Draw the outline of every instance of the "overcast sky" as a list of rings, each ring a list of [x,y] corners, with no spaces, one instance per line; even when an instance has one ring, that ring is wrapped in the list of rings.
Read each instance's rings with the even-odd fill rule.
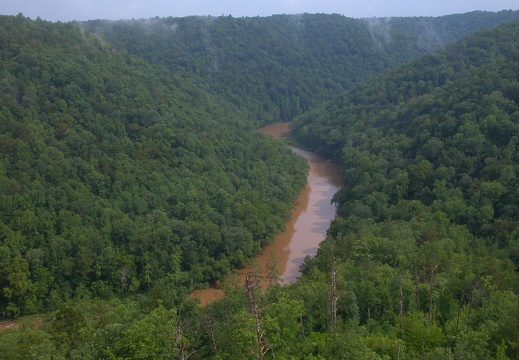
[[[231,15],[235,17],[267,16],[275,14],[320,13],[336,13],[355,18],[368,17],[413,16],[438,16],[456,13],[462,13],[476,10],[497,11],[510,9],[515,10],[519,9],[519,0],[415,0],[411,1],[403,0],[263,0],[259,1],[237,0],[0,0],[0,15],[15,15],[19,13],[34,19],[38,16],[44,20],[57,21],[85,20],[94,19],[123,19],[159,17],[182,17],[192,15]]]

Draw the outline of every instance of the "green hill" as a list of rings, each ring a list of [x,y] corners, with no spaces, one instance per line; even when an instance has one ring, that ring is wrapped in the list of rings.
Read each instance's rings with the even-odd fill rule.
[[[516,325],[519,312],[519,221],[519,151],[519,23],[512,23],[478,33],[356,87],[321,108],[310,111],[294,123],[292,132],[297,139],[308,146],[337,159],[343,167],[344,186],[335,196],[339,217],[334,221],[317,257],[304,265],[308,283],[321,282],[335,258],[339,286],[350,295],[341,303],[341,320],[356,319],[370,329],[369,339],[391,336],[393,341],[405,343],[405,353],[412,358],[427,356],[434,358],[498,358],[499,350],[514,359],[518,356]]]
[[[519,22],[509,22],[519,13],[507,11],[498,13],[478,12],[439,18],[349,19],[336,15],[275,16],[267,18],[174,18],[111,22],[54,23],[9,16],[0,16],[0,311],[4,318],[43,312],[12,329],[0,331],[0,354],[7,359],[189,359],[519,359],[519,182]],[[292,118],[294,140],[341,163],[345,185],[334,197],[338,213],[316,258],[304,260],[301,279],[287,286],[273,285],[263,292],[251,276],[244,287],[230,278],[224,299],[202,308],[185,296],[192,289],[219,278],[254,255],[282,229],[292,201],[305,182],[306,163],[281,144],[256,132],[258,124]]]
[[[214,92],[221,94],[243,110],[247,109],[259,124],[291,120],[322,101],[330,99],[359,82],[407,62],[434,49],[459,39],[481,28],[495,26],[501,22],[519,20],[519,11],[503,11],[498,13],[476,12],[434,18],[424,17],[373,19],[355,19],[337,15],[316,14],[280,15],[253,18],[211,17],[160,18],[125,21],[109,21],[95,20],[79,24],[86,31],[93,32],[113,45],[115,49],[127,51],[152,63],[161,64],[176,72],[185,73],[201,78]]]
[[[515,175],[504,180],[500,177],[507,167],[510,175],[516,173],[517,154],[515,150],[518,130],[517,63],[519,48],[516,37],[519,26],[515,23],[477,34],[417,60],[412,63],[356,87],[322,108],[313,110],[296,121],[292,133],[305,144],[344,163],[346,186],[338,196],[341,205],[347,207],[381,187],[388,190],[389,184],[378,183],[374,175],[383,175],[388,181],[397,182],[396,176],[402,180],[400,194],[392,193],[388,204],[394,205],[403,199],[416,199],[429,206],[437,200],[434,191],[438,181],[447,181],[446,188],[457,188],[466,199],[480,197],[478,191],[487,181],[502,189],[502,204],[492,203],[497,215],[507,213],[511,221],[517,215],[515,207],[510,204],[517,185]],[[437,171],[445,171],[444,178],[433,175]]]
[[[216,279],[254,255],[282,229],[292,201],[305,181],[306,164],[281,145],[257,133],[238,110],[184,77],[111,49],[93,37],[82,33],[76,25],[28,20],[20,17],[0,17],[0,37],[2,41],[0,77],[0,287],[0,313],[11,316],[57,307],[64,301],[79,294],[104,297],[112,293],[135,293],[143,290],[164,289],[164,282],[176,286],[179,297],[191,286]]]

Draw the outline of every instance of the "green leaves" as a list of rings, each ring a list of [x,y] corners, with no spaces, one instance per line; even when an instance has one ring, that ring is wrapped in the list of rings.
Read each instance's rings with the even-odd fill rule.
[[[3,297],[6,301],[6,305],[3,310],[3,314],[8,316],[15,317],[25,313],[30,313],[37,310],[37,304],[38,300],[36,296],[36,288],[30,277],[29,264],[23,257],[17,256],[11,259],[8,263],[4,265],[2,273],[5,278],[5,285],[2,289]]]
[[[507,324],[514,319],[517,294],[507,296],[518,284],[516,248],[513,228],[517,227],[517,182],[514,173],[519,169],[517,159],[510,151],[515,138],[500,132],[511,127],[509,120],[518,110],[517,104],[510,104],[502,91],[517,81],[517,65],[507,59],[509,50],[519,45],[506,34],[519,32],[519,25],[514,23],[474,35],[456,44],[368,82],[342,95],[322,109],[304,115],[295,122],[294,134],[308,145],[331,154],[342,153],[345,186],[335,197],[341,218],[335,220],[317,258],[311,262],[322,274],[328,272],[330,248],[340,260],[338,277],[343,279],[345,288],[354,294],[359,309],[361,324],[369,328],[370,336],[393,334],[400,355],[426,358],[491,357],[515,354],[516,348],[505,350],[497,330],[491,297],[500,296],[509,312],[501,322]],[[344,301],[342,319],[351,318]],[[316,270],[305,268],[305,276],[312,277]],[[470,50],[469,43],[478,47],[477,51]]]
[[[162,307],[158,307],[147,315],[132,324],[123,331],[118,341],[114,344],[112,353],[120,358],[147,359],[170,359],[175,351],[175,344],[177,320],[175,309],[169,310]]]
[[[111,51],[107,42],[103,45],[92,35],[81,33],[76,24],[54,24],[1,16],[0,25],[6,47],[21,50],[10,57],[2,52],[0,131],[0,218],[2,225],[1,245],[11,248],[13,260],[4,267],[1,281],[4,297],[0,298],[0,312],[18,315],[40,309],[50,292],[67,299],[76,289],[85,296],[107,296],[111,293],[133,294],[148,290],[161,281],[186,289],[220,277],[252,256],[282,228],[290,205],[305,181],[306,163],[281,144],[259,134],[238,108],[221,97],[211,93],[195,78],[140,60],[122,51]],[[43,252],[36,257],[36,248]]]

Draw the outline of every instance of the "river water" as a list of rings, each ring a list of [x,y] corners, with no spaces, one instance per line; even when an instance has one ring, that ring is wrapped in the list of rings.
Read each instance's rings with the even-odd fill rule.
[[[341,181],[338,165],[332,163],[314,153],[297,148],[291,147],[294,152],[304,157],[309,162],[310,170],[307,179],[307,184],[301,191],[292,209],[290,218],[285,225],[286,230],[278,235],[272,244],[265,247],[263,253],[251,261],[250,265],[239,271],[239,281],[243,282],[246,275],[259,269],[262,273],[266,273],[268,269],[272,269],[274,263],[276,267],[276,272],[279,276],[280,282],[289,283],[297,279],[300,274],[299,268],[306,255],[312,256],[316,254],[319,244],[325,237],[331,221],[336,216],[335,207],[331,202],[332,196],[340,189]],[[202,304],[221,298],[224,291],[218,287],[213,287],[196,291],[191,296],[200,299]],[[288,123],[278,123],[259,129],[262,132],[278,138],[289,131]]]

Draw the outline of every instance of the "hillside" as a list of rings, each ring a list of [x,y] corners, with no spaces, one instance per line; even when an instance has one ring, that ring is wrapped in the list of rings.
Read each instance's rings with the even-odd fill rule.
[[[515,37],[519,26],[515,23],[477,34],[417,60],[410,64],[358,86],[321,108],[313,110],[296,121],[293,126],[293,134],[302,143],[344,163],[346,187],[337,198],[342,206],[350,204],[374,191],[377,186],[388,187],[372,176],[378,174],[395,183],[400,175],[401,185],[400,194],[392,194],[387,205],[395,205],[400,199],[417,199],[430,206],[435,200],[435,180],[447,181],[446,188],[459,188],[459,194],[478,197],[482,179],[504,190],[500,194],[508,209],[509,218],[513,219],[517,212],[510,205],[516,185],[515,175],[506,180],[499,178],[506,167],[511,175],[516,173],[517,154],[515,150],[518,130],[517,62],[519,47]],[[437,171],[445,171],[443,179],[432,175]],[[495,214],[503,214],[502,208]],[[345,215],[351,212],[344,210]]]
[[[19,17],[0,17],[0,36],[2,43],[0,75],[0,314],[12,316],[58,307],[69,298],[77,296],[107,297],[114,293],[159,292],[156,296],[182,297],[189,288],[216,279],[254,255],[282,229],[292,201],[305,181],[306,163],[281,145],[258,133],[233,106],[209,94],[190,80],[106,47],[94,37],[83,35],[76,25],[33,21]],[[169,285],[177,287],[172,294],[162,294]]]
[[[214,17],[159,18],[124,21],[108,21],[96,20],[79,23],[85,31],[93,32],[113,45],[115,49],[127,51],[152,63],[164,65],[176,72],[185,73],[199,77],[216,93],[221,94],[243,110],[247,110],[259,124],[281,121],[289,121],[324,100],[330,99],[354,85],[375,75],[396,67],[441,46],[459,39],[481,28],[494,26],[505,21],[519,20],[519,11],[503,11],[498,13],[478,12],[438,17],[371,19],[354,19],[338,15],[316,14],[284,15],[250,18]]]
[[[519,23],[513,23],[478,33],[352,89],[321,108],[310,111],[294,123],[292,133],[298,140],[310,147],[335,158],[343,165],[344,186],[334,197],[340,216],[334,221],[317,257],[306,264],[307,282],[321,281],[335,259],[339,286],[349,294],[341,305],[343,320],[354,318],[373,329],[372,337],[394,333],[393,338],[406,344],[405,352],[414,358],[428,354],[436,359],[442,353],[458,358],[494,358],[501,345],[511,359],[519,356],[517,325],[519,318],[519,199],[517,191],[519,187]],[[419,332],[424,338],[416,340]]]
[[[519,41],[519,22],[507,22],[491,29],[474,31],[517,16],[517,12],[475,13],[438,18],[355,20],[335,15],[309,15],[246,19],[220,18],[151,19],[122,22],[55,23],[10,16],[0,16],[0,313],[9,318],[40,312],[35,318],[28,317],[15,328],[0,331],[0,355],[8,359],[444,359],[519,359]],[[203,307],[185,295],[241,265],[283,228],[290,204],[305,182],[306,163],[283,145],[256,132],[258,123],[293,118],[293,140],[341,163],[345,185],[335,196],[338,214],[315,258],[305,258],[301,279],[287,286],[273,285],[263,292],[252,273],[244,286],[230,276],[223,299]],[[299,31],[280,31],[295,26]]]

